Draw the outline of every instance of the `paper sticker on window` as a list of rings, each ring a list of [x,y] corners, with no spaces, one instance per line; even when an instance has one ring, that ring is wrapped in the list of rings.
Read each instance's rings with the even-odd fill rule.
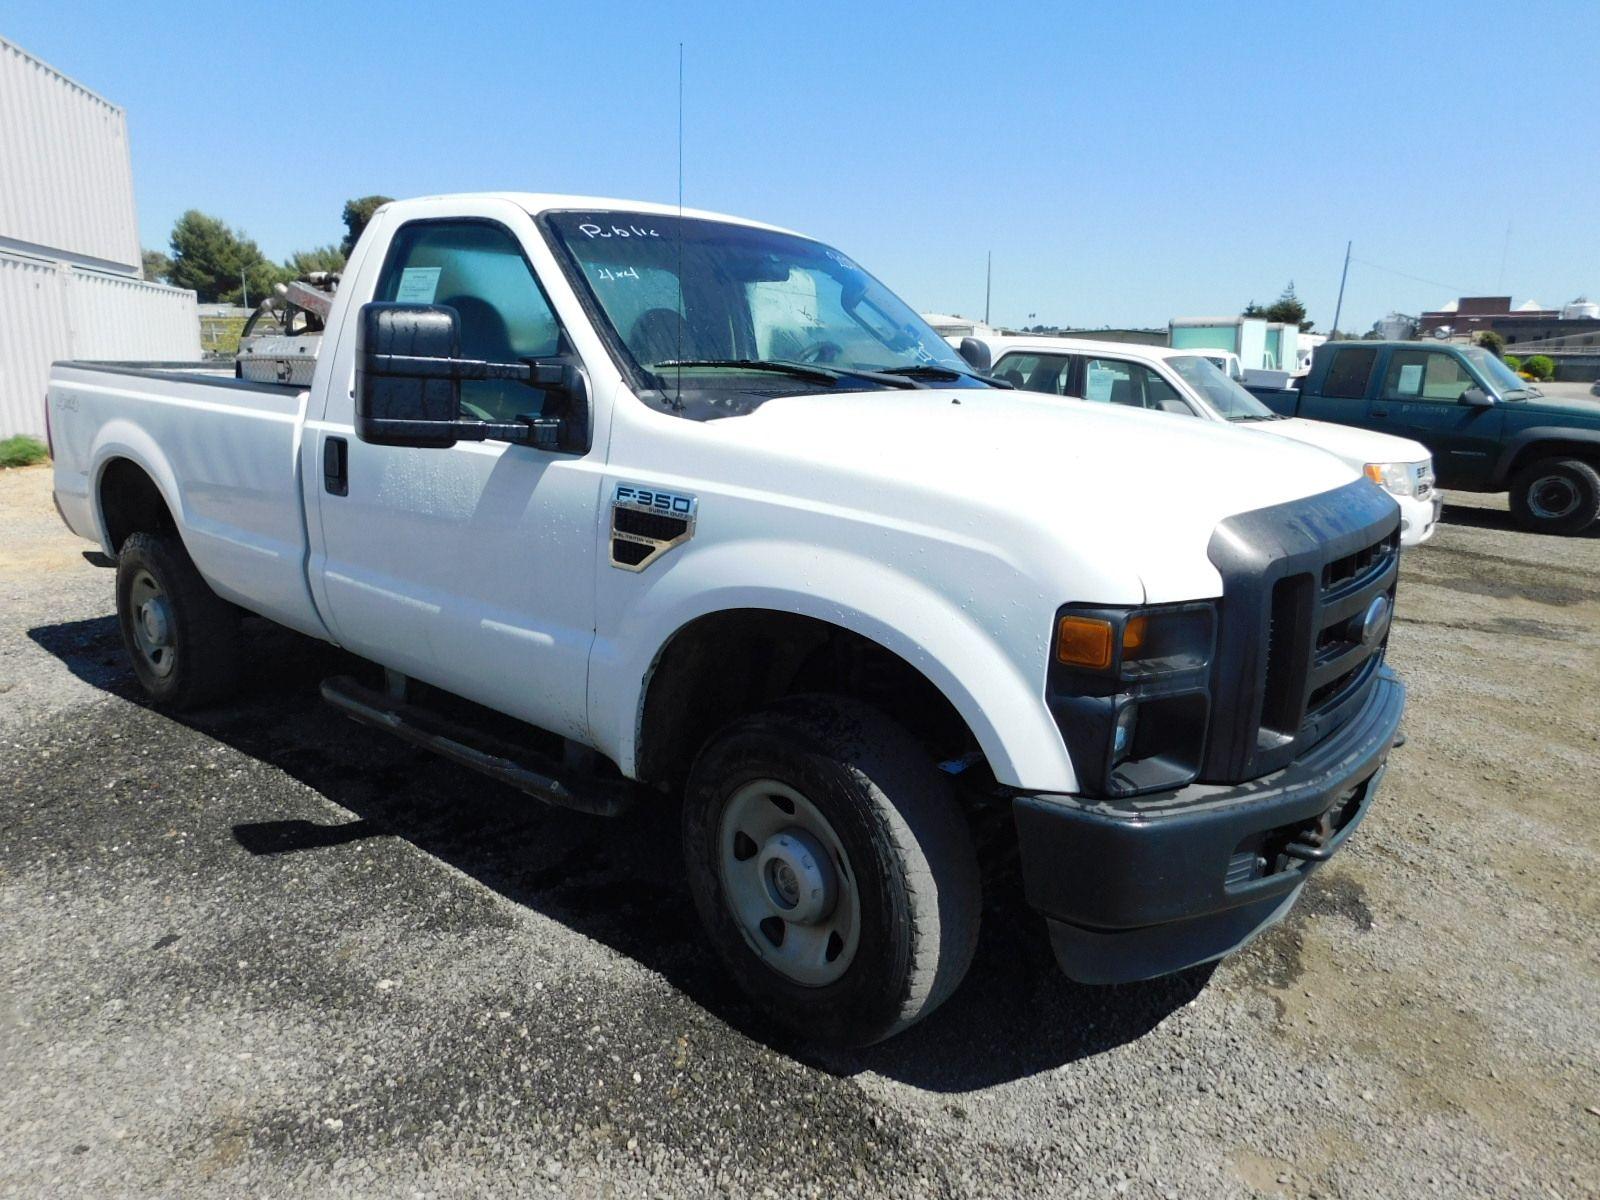
[[[1110,403],[1114,386],[1117,381],[1126,378],[1125,374],[1103,364],[1092,362],[1087,365],[1085,393],[1085,399],[1101,403]]]
[[[403,270],[395,298],[396,303],[433,304],[442,267],[433,267],[408,267]]]
[[[1397,393],[1401,395],[1417,395],[1421,390],[1423,371],[1423,364],[1402,364],[1400,370]]]

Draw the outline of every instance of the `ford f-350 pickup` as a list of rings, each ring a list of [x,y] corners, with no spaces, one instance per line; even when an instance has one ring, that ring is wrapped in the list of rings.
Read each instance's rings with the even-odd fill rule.
[[[1012,820],[1028,901],[1045,916],[1059,963],[1071,977],[1100,983],[1150,977],[1222,956],[1280,917],[1369,809],[1398,729],[1405,692],[1383,661],[1398,569],[1398,511],[1390,497],[1329,454],[1232,430],[1014,392],[976,373],[902,302],[842,253],[805,237],[734,218],[596,198],[511,194],[428,198],[385,205],[357,244],[334,301],[309,389],[238,380],[206,366],[58,363],[48,391],[57,501],[67,525],[117,558],[116,607],[137,678],[158,706],[216,703],[240,682],[240,613],[253,613],[371,660],[368,676],[327,679],[322,694],[346,713],[553,802],[599,813],[680,799],[687,880],[708,937],[739,983],[771,1014],[816,1041],[864,1043],[892,1035],[938,1006],[968,970],[982,899],[973,828],[1000,813]]]

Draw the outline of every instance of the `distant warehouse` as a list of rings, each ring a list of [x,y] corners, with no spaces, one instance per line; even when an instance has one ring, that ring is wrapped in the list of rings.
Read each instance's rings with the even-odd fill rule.
[[[44,433],[43,408],[50,362],[60,359],[194,360],[201,357],[195,293],[143,281],[125,111],[0,37],[0,436]]]

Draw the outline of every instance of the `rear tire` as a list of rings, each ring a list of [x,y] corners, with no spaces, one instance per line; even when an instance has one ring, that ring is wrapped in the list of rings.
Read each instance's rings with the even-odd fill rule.
[[[946,778],[906,730],[873,708],[845,698],[804,695],[735,721],[704,746],[690,773],[684,803],[684,847],[690,884],[704,928],[735,980],[767,1013],[811,1043],[863,1046],[894,1035],[933,1011],[956,989],[971,962],[980,924],[981,884],[971,835]]]
[[[1600,518],[1600,472],[1583,460],[1551,458],[1534,463],[1520,470],[1512,480],[1510,500],[1513,514],[1520,525],[1529,531],[1563,535],[1581,534]]]
[[[239,610],[216,595],[204,581],[176,535],[139,532],[128,536],[118,556],[116,594],[119,624],[137,679],[155,706],[183,711],[219,701],[237,689],[240,660]]]

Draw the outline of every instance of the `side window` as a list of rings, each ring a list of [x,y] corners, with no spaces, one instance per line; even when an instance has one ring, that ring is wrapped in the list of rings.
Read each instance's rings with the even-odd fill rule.
[[[485,222],[416,222],[399,229],[391,245],[374,297],[380,300],[444,305],[456,309],[460,320],[461,353],[466,358],[513,363],[528,357],[549,357],[559,350],[559,329],[556,318],[516,240],[503,227]],[[521,414],[537,414],[542,410],[543,394],[527,385],[505,380],[463,381],[461,391],[464,413],[481,419],[510,420]]]
[[[1048,354],[1028,354],[1013,352],[1002,356],[994,368],[995,375],[1020,389],[1057,395],[1067,394],[1066,390],[1070,373],[1070,357],[1066,355]]]
[[[1193,416],[1193,410],[1170,384],[1153,370],[1142,364],[1122,360],[1089,358],[1085,370],[1084,398],[1090,401],[1123,405]]]
[[[1394,400],[1431,400],[1452,403],[1458,401],[1462,393],[1477,384],[1462,361],[1447,352],[1420,350],[1403,350],[1394,352],[1384,383],[1383,397]]]
[[[1335,398],[1361,399],[1366,395],[1370,378],[1377,358],[1377,349],[1373,347],[1353,347],[1336,350],[1321,390],[1323,396]]]

